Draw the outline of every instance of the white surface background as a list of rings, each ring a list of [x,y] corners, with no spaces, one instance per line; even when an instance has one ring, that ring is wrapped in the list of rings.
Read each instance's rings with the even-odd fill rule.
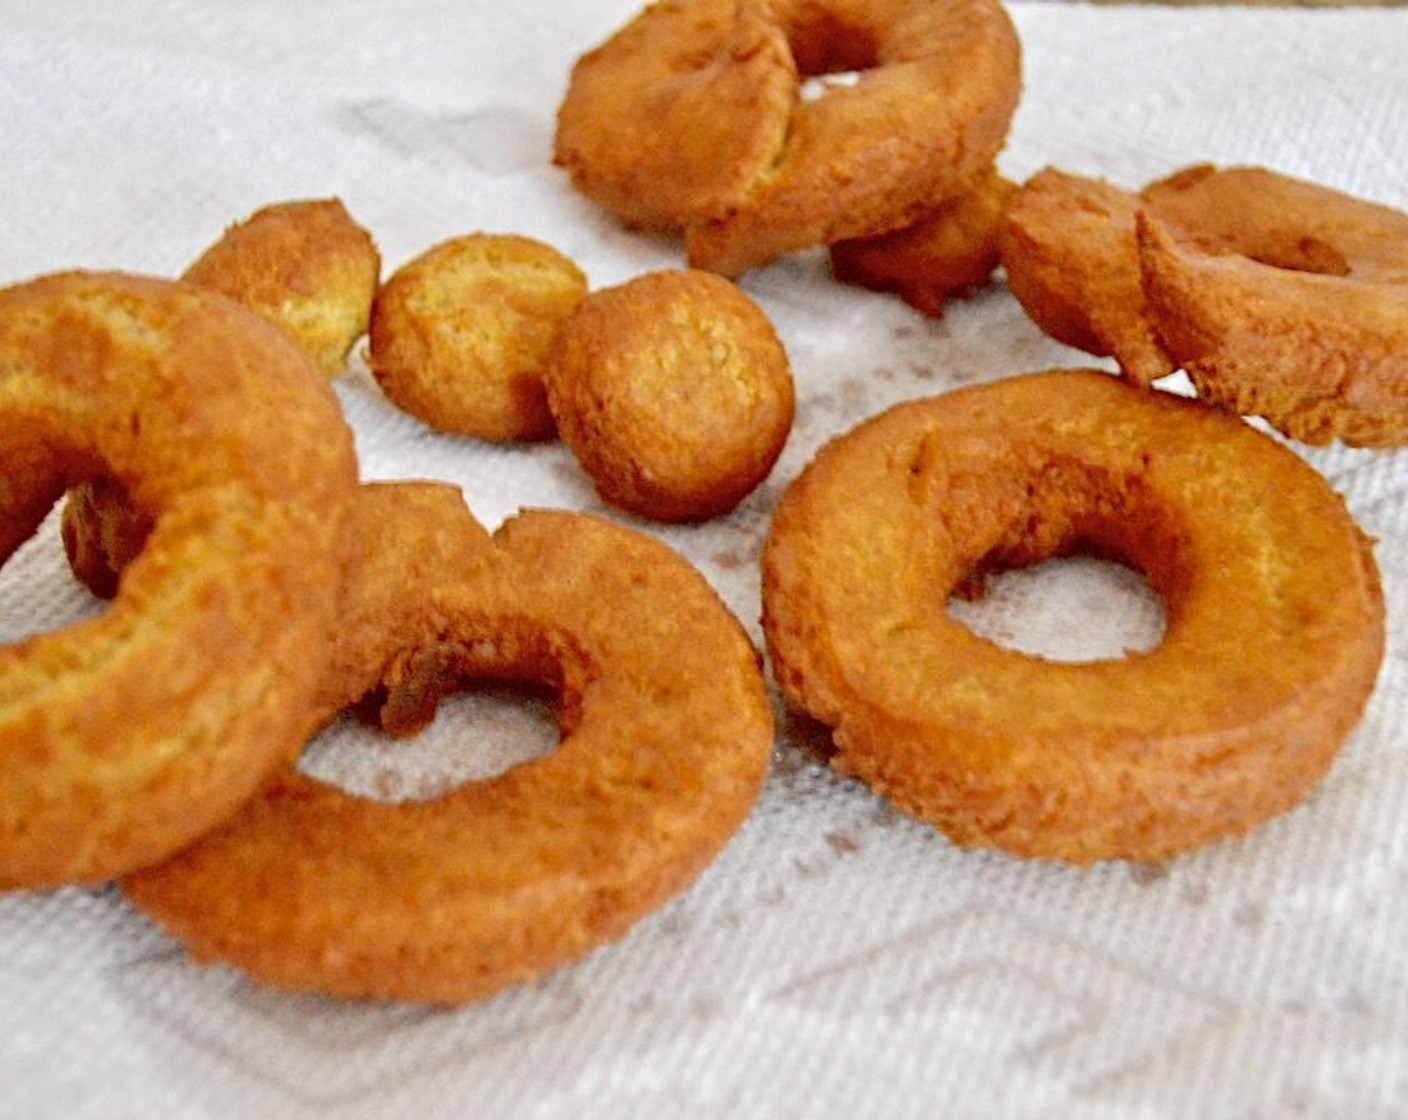
[[[1404,751],[1408,536],[1405,452],[1307,451],[1375,537],[1390,610],[1389,648],[1376,698],[1330,775],[1302,807],[1244,837],[1156,866],[1105,864],[1085,871],[960,851],[823,767],[819,745],[784,724],[767,790],[741,834],[696,885],[617,944],[535,985],[453,1011],[340,1003],[260,991],[229,971],[197,968],[109,889],[0,897],[0,1115],[19,1117],[756,1117],[1397,1117],[1408,1111],[1408,764]],[[379,241],[388,270],[442,238],[479,229],[535,235],[574,257],[598,287],[681,261],[677,244],[633,238],[574,194],[548,160],[554,113],[572,60],[635,12],[628,0],[287,2],[0,0],[0,284],[75,265],[176,274],[229,223],[277,199],[338,195]],[[1049,163],[1132,186],[1198,160],[1259,163],[1408,208],[1408,12],[1126,9],[1014,4],[1025,50],[1026,92],[1001,168],[1018,179]],[[757,552],[776,496],[821,441],[893,401],[1027,369],[1087,361],[1041,337],[1000,286],[929,321],[891,299],[833,285],[820,255],[803,255],[746,277],[743,285],[773,317],[791,355],[801,397],[796,429],[774,477],[727,520],[695,528],[653,529],[697,563],[758,638]],[[428,476],[457,482],[488,525],[526,504],[601,509],[563,447],[498,448],[432,434],[387,406],[358,362],[338,383],[368,477]],[[1080,568],[997,597],[984,624],[1059,651],[1067,638],[1106,653],[1147,638],[1158,612],[1117,578]],[[0,573],[0,640],[91,610],[67,578],[51,526]],[[334,734],[317,748],[384,783],[443,780],[461,708],[399,764],[389,749]]]

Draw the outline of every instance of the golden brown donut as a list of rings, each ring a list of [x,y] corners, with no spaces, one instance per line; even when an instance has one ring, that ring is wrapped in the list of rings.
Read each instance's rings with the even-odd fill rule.
[[[222,297],[179,283],[112,274],[64,273],[0,291],[0,561],[10,556],[67,487],[93,479],[113,479],[148,533],[103,615],[0,648],[0,887],[15,888],[98,881],[163,857],[232,813],[308,737],[310,700],[319,682],[341,582],[341,532],[357,486],[351,437],[328,385],[284,332]]]
[[[1020,47],[1013,25],[998,0],[757,0],[666,1],[654,5],[576,64],[559,115],[555,154],[581,191],[638,226],[686,230],[689,264],[732,277],[795,250],[891,231],[908,224],[952,194],[990,163],[1002,145],[1020,94]],[[859,81],[812,99],[803,95],[808,77],[860,70]]]
[[[635,921],[687,885],[732,835],[757,797],[770,755],[773,725],[756,651],[702,577],[676,554],[647,536],[584,515],[539,511],[522,514],[489,538],[448,487],[404,484],[365,487],[359,511],[365,555],[348,599],[347,626],[320,706],[325,715],[373,690],[406,730],[448,689],[485,677],[542,683],[559,694],[564,739],[556,751],[429,801],[381,802],[355,797],[291,769],[235,820],[163,865],[125,878],[128,897],[203,960],[231,962],[269,985],[353,996],[444,1002],[466,1001],[535,977],[622,936]]]
[[[577,265],[549,245],[519,235],[476,233],[444,241],[396,270],[377,295],[370,330],[369,362],[376,380],[391,402],[438,430],[496,441],[543,440],[555,432],[542,380],[547,353],[558,326],[587,292],[587,280]]]
[[[1113,356],[1125,376],[1143,387],[1173,372],[1178,366],[1161,347],[1145,315],[1135,224],[1137,210],[1152,200],[1106,182],[1047,168],[1023,183],[1008,202],[999,237],[1000,258],[1010,292],[1040,329],[1061,343],[1098,356]],[[1157,206],[1158,184],[1149,187]]]
[[[559,433],[604,500],[617,507],[658,521],[697,521],[725,513],[755,489],[772,469],[790,432],[795,407],[793,379],[786,352],[765,313],[736,284],[711,273],[689,269],[652,272],[587,296],[559,330],[548,366],[548,399]]]
[[[830,246],[832,273],[839,281],[873,290],[892,292],[926,315],[941,318],[946,303],[987,284],[1000,263],[999,234],[1007,201],[1018,187],[991,167],[977,178],[968,191],[950,199],[913,224],[887,234],[842,241]]]
[[[1296,804],[1326,769],[1360,716],[1384,650],[1383,601],[1369,542],[1324,480],[1291,450],[1224,411],[1167,393],[1135,391],[1108,374],[1076,370],[1022,376],[898,406],[829,443],[791,486],[777,509],[763,559],[764,626],[773,669],[787,702],[833,729],[836,768],[857,777],[961,844],[1081,863],[1107,858],[1156,859],[1238,832]],[[1120,560],[1143,572],[1167,608],[1165,637],[1150,652],[1088,663],[1057,663],[1003,648],[974,634],[948,614],[947,597],[982,573],[1081,551]]]
[[[311,356],[324,375],[333,376],[343,372],[352,346],[367,330],[372,301],[379,281],[380,255],[369,233],[354,221],[339,199],[282,202],[262,209],[226,230],[184,273],[183,279],[226,295],[287,329]]]
[[[1338,440],[1354,446],[1383,447],[1408,444],[1408,214],[1263,169],[1204,167],[1165,180],[1157,204],[1147,206],[1139,227],[1139,255],[1148,317],[1162,344],[1206,399],[1240,413],[1261,416],[1286,435],[1313,445]]]

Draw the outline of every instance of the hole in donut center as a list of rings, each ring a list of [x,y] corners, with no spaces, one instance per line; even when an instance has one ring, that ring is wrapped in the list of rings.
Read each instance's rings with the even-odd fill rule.
[[[1119,659],[1136,652],[1147,652],[1161,643],[1167,622],[1163,601],[1141,571],[1119,562],[1082,554],[1045,560],[1023,567],[998,571],[988,575],[978,598],[950,597],[949,614],[977,635],[1007,649],[1053,661],[1077,663]]]
[[[1252,247],[1252,251],[1245,254],[1255,261],[1280,269],[1334,277],[1345,277],[1350,274],[1350,268],[1344,256],[1331,245],[1310,237],[1303,237],[1292,241],[1273,241],[1264,245]]]
[[[856,85],[863,72],[880,65],[879,48],[874,34],[867,29],[844,21],[827,12],[803,12],[788,29],[788,41],[802,82],[801,95],[803,100],[817,100],[833,90]]]
[[[90,593],[70,572],[61,540],[59,507],[55,506],[35,532],[0,563],[0,645],[15,643],[25,639],[55,632],[102,615],[108,604]]]
[[[1214,241],[1205,245],[1209,250],[1234,253],[1275,269],[1334,277],[1346,277],[1352,271],[1344,255],[1330,243],[1308,236],[1294,236],[1272,231],[1233,231],[1224,242]]]
[[[347,711],[309,743],[297,765],[304,774],[357,796],[386,802],[429,801],[465,784],[493,779],[518,765],[554,752],[561,739],[556,692],[546,686],[484,681],[460,688],[441,699],[429,724],[405,737],[392,736]]]

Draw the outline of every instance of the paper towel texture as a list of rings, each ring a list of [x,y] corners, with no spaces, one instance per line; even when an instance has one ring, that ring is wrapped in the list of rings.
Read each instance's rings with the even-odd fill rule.
[[[108,888],[0,897],[0,1115],[19,1117],[747,1117],[1397,1117],[1408,1111],[1408,731],[1408,453],[1306,450],[1377,543],[1390,616],[1388,649],[1377,694],[1330,775],[1302,807],[1244,837],[1156,866],[1109,864],[1082,871],[962,851],[826,769],[816,732],[784,720],[767,790],[740,835],[696,885],[617,944],[539,983],[460,1010],[348,1004],[263,991],[224,969],[197,967]],[[682,261],[678,243],[632,236],[575,194],[549,162],[554,113],[572,60],[636,11],[624,0],[199,3],[0,0],[0,208],[6,216],[0,283],[79,265],[175,275],[229,223],[277,199],[338,196],[379,241],[388,270],[444,238],[476,230],[523,233],[554,244],[601,286]],[[1048,164],[1133,186],[1192,162],[1257,163],[1408,208],[1408,13],[1090,7],[1015,3],[1025,54],[1025,95],[1000,167],[1019,179]],[[773,476],[729,518],[694,527],[648,527],[698,565],[755,638],[760,640],[757,558],[780,491],[825,439],[895,401],[1017,372],[1090,361],[1042,337],[999,284],[933,321],[886,297],[835,285],[820,254],[803,254],[747,276],[742,285],[774,319],[798,378],[797,426]],[[457,483],[486,525],[537,504],[606,513],[562,446],[499,447],[435,434],[387,405],[358,359],[338,384],[367,478],[430,477]],[[1158,639],[1159,607],[1126,571],[1079,565],[1020,576],[972,621],[999,639],[1071,656],[1110,655]],[[389,747],[342,726],[314,745],[312,763],[374,795],[417,794],[502,764],[474,754],[476,736],[506,751],[543,748],[546,716],[506,696],[458,700],[423,742]],[[0,572],[0,641],[56,625],[95,609],[67,576],[52,523]]]

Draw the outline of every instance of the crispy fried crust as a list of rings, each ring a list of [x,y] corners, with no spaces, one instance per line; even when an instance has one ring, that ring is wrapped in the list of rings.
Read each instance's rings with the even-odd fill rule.
[[[486,676],[543,683],[559,693],[564,737],[556,752],[428,801],[390,804],[354,797],[291,770],[230,824],[167,863],[125,879],[126,895],[203,959],[234,963],[270,985],[346,995],[447,1003],[477,998],[565,963],[614,938],[693,879],[738,827],[761,789],[772,742],[772,720],[756,652],[708,585],[685,561],[652,538],[582,515],[538,511],[522,514],[490,537],[468,514],[455,490],[427,483],[365,486],[358,509],[364,553],[348,598],[346,624],[320,704],[325,715],[373,690],[402,732],[429,713],[443,691]]]
[[[102,616],[0,648],[0,883],[9,888],[98,881],[162,857],[232,813],[278,765],[294,755],[310,730],[309,701],[320,679],[341,577],[340,534],[357,485],[351,437],[325,381],[283,332],[224,298],[184,284],[112,274],[70,273],[46,277],[0,292],[0,522],[7,526],[0,560],[27,537],[66,486],[113,479],[141,525],[145,545],[110,588],[117,596]]]
[[[589,295],[559,331],[549,366],[548,397],[560,434],[604,500],[617,507],[659,521],[698,521],[725,513],[755,489],[773,468],[791,429],[795,405],[793,378],[785,350],[765,313],[731,281],[699,270],[670,270],[646,274]]]
[[[339,199],[274,203],[232,226],[187,269],[182,279],[224,294],[287,329],[328,377],[342,373],[353,344],[367,332],[372,301],[379,281],[380,255],[369,233],[353,220]]]
[[[833,728],[837,765],[963,844],[1082,863],[1105,858],[1156,859],[1238,832],[1296,804],[1324,772],[1361,714],[1383,656],[1383,603],[1370,543],[1320,476],[1291,451],[1222,410],[1162,393],[1138,391],[1095,371],[1063,371],[1019,377],[896,407],[828,444],[783,497],[767,541],[763,565],[764,627],[776,679],[789,703]],[[1047,662],[980,639],[945,611],[946,596],[981,572],[1080,551],[1118,558],[1143,571],[1166,605],[1166,637],[1151,652],[1084,664]]]
[[[587,280],[577,265],[549,245],[519,235],[477,233],[444,241],[396,270],[377,295],[371,323],[369,358],[374,376],[391,402],[438,430],[496,441],[543,440],[555,434],[543,384],[544,366],[556,330],[587,292]]]

